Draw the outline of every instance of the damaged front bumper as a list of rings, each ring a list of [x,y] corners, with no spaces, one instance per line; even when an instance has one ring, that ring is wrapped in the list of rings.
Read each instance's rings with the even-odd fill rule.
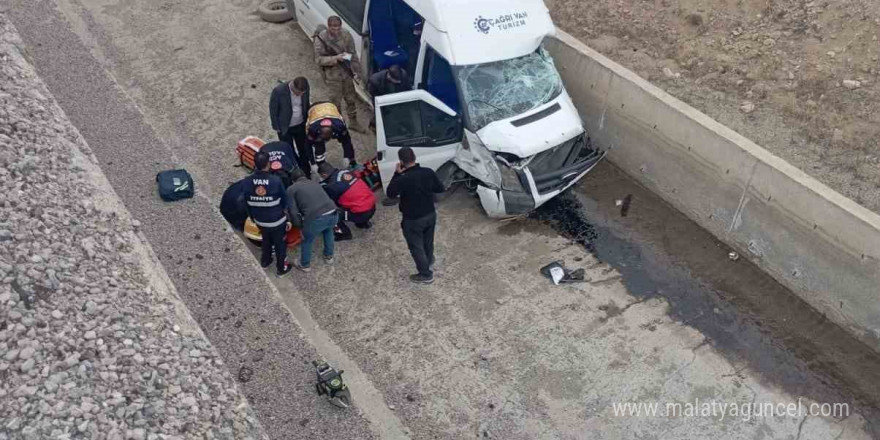
[[[606,155],[605,151],[595,150],[589,147],[589,139],[584,142],[583,135],[568,146],[563,145],[545,153],[545,157],[537,157],[524,166],[515,170],[520,182],[522,190],[512,190],[504,188],[491,188],[479,184],[476,191],[483,207],[489,217],[502,218],[525,214],[539,207],[574,184],[595,167]]]

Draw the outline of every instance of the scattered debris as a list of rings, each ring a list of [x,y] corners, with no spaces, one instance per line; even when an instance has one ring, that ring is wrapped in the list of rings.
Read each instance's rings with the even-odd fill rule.
[[[565,271],[562,265],[558,262],[554,262],[547,266],[546,266],[541,269],[542,274],[551,279],[555,285],[558,285],[565,276]]]
[[[555,285],[562,283],[571,283],[589,281],[591,280],[585,277],[585,271],[581,268],[573,270],[570,270],[564,266],[564,260],[557,260],[541,268],[540,271],[544,276],[552,280]]]
[[[326,395],[332,404],[341,408],[347,408],[351,406],[352,402],[350,391],[342,378],[343,370],[337,371],[326,362],[317,360],[312,362],[316,370],[317,381],[316,388],[318,395]]]
[[[626,217],[628,214],[629,209],[633,198],[632,194],[627,194],[618,206],[620,206],[620,213],[621,217]]]
[[[740,257],[738,253],[734,251],[730,251],[732,252],[729,252],[728,256],[731,261],[737,261]]]
[[[843,80],[842,83],[843,87],[848,88],[846,89],[852,90],[857,89],[861,87],[861,82],[856,80]]]
[[[756,108],[755,104],[754,103],[750,101],[746,101],[741,105],[740,110],[744,113],[749,114],[753,112]]]

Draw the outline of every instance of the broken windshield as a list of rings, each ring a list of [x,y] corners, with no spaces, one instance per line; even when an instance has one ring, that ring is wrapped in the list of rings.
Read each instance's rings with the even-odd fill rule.
[[[536,51],[523,57],[483,64],[454,67],[456,79],[460,88],[466,109],[467,122],[470,129],[476,131],[494,121],[509,118],[528,111],[546,103],[558,96],[563,86],[552,59],[542,46]]]

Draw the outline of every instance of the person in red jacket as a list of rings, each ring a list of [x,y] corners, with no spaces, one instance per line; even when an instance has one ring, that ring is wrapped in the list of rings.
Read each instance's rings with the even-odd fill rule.
[[[357,228],[368,229],[372,227],[371,219],[375,213],[376,205],[375,196],[369,186],[360,179],[356,177],[348,170],[339,170],[325,161],[319,166],[318,173],[322,180],[322,184],[326,192],[339,208],[341,212],[337,225],[338,231],[337,240],[347,240],[353,238],[350,230],[345,221],[352,221]]]

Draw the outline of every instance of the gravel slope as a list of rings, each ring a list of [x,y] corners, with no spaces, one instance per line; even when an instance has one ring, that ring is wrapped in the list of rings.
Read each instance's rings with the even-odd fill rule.
[[[70,28],[71,24],[60,16],[53,2],[36,1],[19,4],[0,0],[0,9],[16,27],[26,45],[21,50],[93,152],[102,170],[129,212],[142,223],[139,231],[153,249],[191,315],[198,323],[225,363],[228,371],[236,378],[241,371],[252,372],[237,383],[271,439],[371,439],[377,435],[359,407],[342,412],[314,392],[314,371],[310,361],[321,357],[257,263],[247,246],[230,229],[217,210],[215,202],[206,197],[207,181],[192,164],[177,142],[160,139],[141,111]],[[171,203],[162,203],[156,194],[155,174],[163,169],[188,167],[196,179],[196,197]],[[356,367],[334,358],[327,358],[338,367],[350,371]]]
[[[182,306],[136,232],[139,222],[133,221],[95,165],[87,146],[17,49],[20,43],[13,29],[0,14],[0,186],[0,280],[0,439],[178,439],[187,438],[246,439],[267,438],[217,353]]]
[[[880,2],[873,0],[744,0],[735,1],[697,0],[618,1],[545,0],[557,25],[588,45],[770,151],[835,190],[871,210],[880,212],[880,37]]]

